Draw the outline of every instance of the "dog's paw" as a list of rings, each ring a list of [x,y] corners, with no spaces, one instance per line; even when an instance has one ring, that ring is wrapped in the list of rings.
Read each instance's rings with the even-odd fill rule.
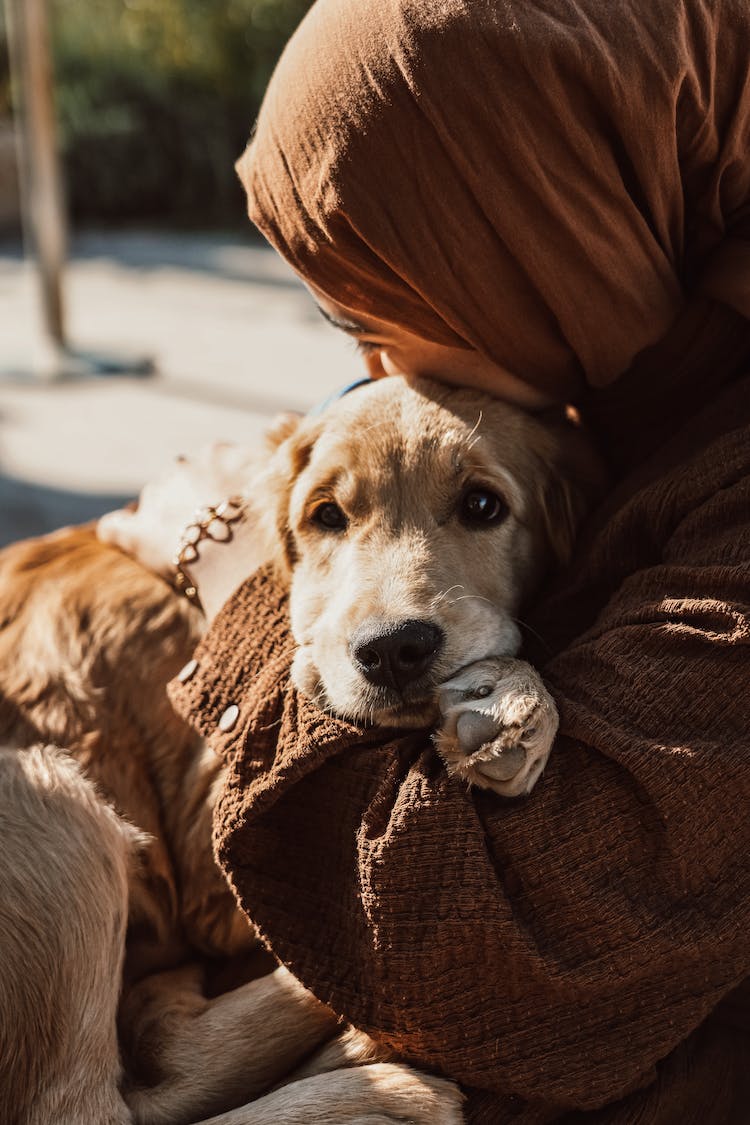
[[[511,797],[528,794],[543,772],[558,728],[558,714],[554,703],[536,670],[524,662],[507,658],[497,658],[478,662],[463,669],[438,689],[438,701],[443,722],[434,737],[437,749],[446,763],[449,773],[478,787],[491,789],[501,795]]]
[[[455,1082],[415,1070],[403,1064],[382,1063],[334,1073],[348,1080],[348,1084],[358,1103],[355,1113],[350,1115],[342,1105],[341,1121],[349,1123],[384,1122],[405,1125],[460,1125],[465,1120],[462,1108],[464,1097]],[[339,1121],[339,1117],[330,1112],[324,1119],[332,1124]],[[361,1088],[359,1094],[354,1090],[357,1085]]]
[[[401,1063],[375,1063],[313,1075],[280,1087],[246,1106],[247,1117],[236,1112],[212,1118],[201,1125],[229,1125],[230,1121],[250,1125],[269,1125],[273,1122],[282,1122],[286,1125],[415,1125],[460,1125],[464,1120],[462,1108],[464,1097],[459,1087],[452,1081],[417,1071]]]

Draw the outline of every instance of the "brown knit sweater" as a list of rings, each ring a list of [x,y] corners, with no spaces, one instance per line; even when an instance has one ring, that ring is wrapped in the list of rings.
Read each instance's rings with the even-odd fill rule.
[[[471,1089],[468,1117],[479,1122],[568,1120],[672,1124],[750,1122],[750,1112],[732,1107],[750,1060],[750,1037],[715,1010],[749,975],[750,959],[750,383],[735,385],[622,487],[596,520],[573,565],[532,619],[555,653],[534,652],[561,710],[561,731],[544,778],[529,799],[512,801],[464,788],[448,778],[427,736],[358,729],[319,711],[289,686],[292,643],[287,629],[285,593],[268,573],[257,574],[234,594],[198,650],[199,672],[188,684],[172,684],[172,698],[229,764],[215,822],[217,854],[241,904],[279,958],[316,994],[346,1018],[424,1066],[438,1069]],[[231,703],[240,707],[240,723],[224,735],[216,724]]]

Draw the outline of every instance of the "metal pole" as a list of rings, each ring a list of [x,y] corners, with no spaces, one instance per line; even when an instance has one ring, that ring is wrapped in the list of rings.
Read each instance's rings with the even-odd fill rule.
[[[53,343],[62,350],[66,344],[62,287],[62,277],[66,254],[66,226],[59,158],[57,153],[50,40],[45,0],[5,0],[15,108],[22,140],[21,171],[21,195],[25,238],[37,261],[41,285],[45,327]]]

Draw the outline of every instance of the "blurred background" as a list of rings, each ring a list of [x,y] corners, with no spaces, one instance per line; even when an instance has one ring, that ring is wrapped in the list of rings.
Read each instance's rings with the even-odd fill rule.
[[[131,497],[174,458],[214,439],[255,442],[269,418],[282,409],[305,410],[359,372],[352,346],[323,322],[301,284],[251,230],[233,163],[246,144],[269,76],[286,41],[311,4],[303,0],[6,0],[0,10],[0,543],[94,517]],[[59,189],[44,152],[50,142],[59,155]],[[45,137],[45,85],[50,90],[49,137]]]

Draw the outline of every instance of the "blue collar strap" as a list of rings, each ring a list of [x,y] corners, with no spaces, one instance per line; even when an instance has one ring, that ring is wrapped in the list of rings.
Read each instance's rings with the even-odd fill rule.
[[[320,414],[330,405],[354,390],[364,385],[368,385],[373,381],[369,378],[365,377],[351,383],[327,396],[323,401],[315,406],[308,412],[308,416],[314,416]]]

